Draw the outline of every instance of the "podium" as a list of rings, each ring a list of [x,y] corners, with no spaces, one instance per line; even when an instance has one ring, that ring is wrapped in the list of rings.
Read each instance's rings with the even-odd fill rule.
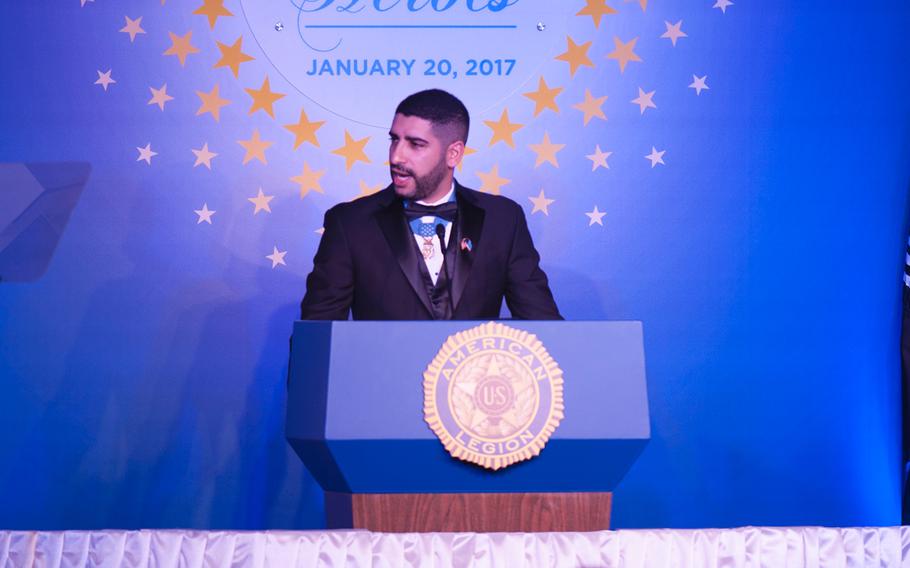
[[[298,320],[293,327],[286,427],[287,440],[326,493],[327,528],[357,528],[386,532],[590,531],[608,529],[612,492],[639,455],[650,437],[641,322],[505,321],[506,326],[534,334],[563,371],[564,416],[538,457],[494,471],[451,457],[424,419],[423,372],[449,337],[483,322],[457,321],[320,322]]]

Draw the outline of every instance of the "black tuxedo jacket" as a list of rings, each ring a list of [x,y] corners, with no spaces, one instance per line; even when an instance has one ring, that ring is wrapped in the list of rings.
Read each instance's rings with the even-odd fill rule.
[[[418,265],[423,260],[404,214],[402,202],[391,185],[377,194],[334,206],[325,214],[323,235],[314,259],[314,266],[306,281],[306,293],[301,305],[301,319],[346,320],[350,311],[356,320],[432,320],[428,293]],[[539,266],[539,256],[533,245],[523,211],[518,204],[504,197],[484,194],[456,184],[458,214],[447,246],[456,248],[451,284],[451,296],[456,320],[498,319],[503,297],[515,319],[562,319],[549,288],[547,278]],[[471,250],[461,244],[471,242]]]

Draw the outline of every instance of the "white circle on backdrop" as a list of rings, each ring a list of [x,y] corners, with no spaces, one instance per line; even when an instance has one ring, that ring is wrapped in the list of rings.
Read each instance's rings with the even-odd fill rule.
[[[535,79],[530,90],[536,89],[536,74],[543,63],[554,57],[566,39],[567,16],[565,3],[543,0],[241,0],[241,8],[256,41],[277,71],[309,100],[340,117],[369,126],[387,128],[397,104],[409,94],[428,88],[443,88],[461,99],[473,115],[483,115]],[[277,32],[275,22],[283,22],[284,30]]]

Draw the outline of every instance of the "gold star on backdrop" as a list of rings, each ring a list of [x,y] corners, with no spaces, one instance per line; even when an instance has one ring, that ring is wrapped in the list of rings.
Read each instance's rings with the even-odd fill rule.
[[[707,75],[700,77],[693,74],[693,82],[688,87],[696,90],[696,94],[700,95],[701,91],[711,89],[707,86],[706,81]]]
[[[149,142],[145,147],[136,147],[139,153],[139,156],[136,161],[145,161],[149,165],[151,165],[151,161],[154,156],[158,155],[158,153],[153,151]]]
[[[145,30],[141,28],[142,17],[141,16],[134,20],[129,18],[129,17],[125,15],[126,25],[118,31],[124,33],[128,33],[130,36],[130,41],[132,44],[137,34],[146,34]]]
[[[489,145],[491,147],[500,141],[504,142],[512,148],[516,147],[512,136],[520,129],[523,128],[523,124],[509,122],[508,109],[504,109],[499,120],[495,121],[485,120],[484,122],[493,132]]]
[[[602,220],[606,213],[598,210],[598,208],[595,204],[593,211],[584,213],[589,217],[589,227],[596,224],[603,226]]]
[[[638,104],[640,107],[640,113],[642,116],[647,108],[657,108],[656,104],[652,100],[654,95],[656,91],[653,91],[646,93],[639,87],[638,89],[639,93],[639,96],[631,101],[632,104]]]
[[[194,210],[198,217],[197,224],[205,222],[211,225],[212,223],[212,216],[217,212],[213,210],[209,210],[205,202],[201,210]]]
[[[572,38],[567,35],[567,51],[557,56],[555,59],[566,62],[570,65],[570,76],[573,77],[580,66],[584,66],[594,68],[594,64],[586,53],[592,44],[592,40],[580,45],[576,44]]]
[[[637,0],[638,1],[643,12],[646,11],[648,0]],[[628,3],[636,1],[636,0],[624,0],[626,4],[627,3]]]
[[[270,204],[269,206],[270,201],[274,199],[273,195],[269,196],[265,195],[260,186],[257,196],[249,198],[247,198],[255,207],[252,215],[256,215],[261,209],[271,214]]]
[[[213,29],[219,17],[230,17],[234,14],[225,8],[223,0],[204,0],[202,5],[193,12],[194,15],[203,15],[207,17],[211,29]]]
[[[665,33],[659,37],[662,38],[670,39],[674,47],[675,47],[679,38],[688,37],[686,33],[681,30],[682,20],[679,20],[676,24],[672,24],[668,21],[665,21],[665,25],[666,29]]]
[[[220,121],[220,111],[222,107],[231,104],[229,100],[220,98],[219,91],[219,84],[216,84],[210,93],[205,93],[200,91],[196,91],[197,96],[201,99],[202,104],[195,114],[198,116],[208,112],[212,115],[216,122]]]
[[[149,87],[153,97],[148,101],[147,105],[157,104],[163,112],[166,103],[174,99],[175,98],[167,94],[167,84],[166,83],[159,89]]]
[[[293,149],[297,149],[303,142],[310,142],[314,147],[319,147],[319,143],[315,132],[325,124],[325,121],[309,121],[305,111],[301,109],[300,115],[298,123],[284,125],[284,128],[288,130],[294,134],[295,138]]]
[[[172,32],[168,32],[172,45],[162,55],[166,56],[171,55],[177,56],[181,66],[185,66],[186,58],[191,54],[199,53],[200,50],[191,44],[192,29],[183,36],[178,36]]]
[[[463,171],[464,159],[468,156],[473,154],[477,152],[477,150],[473,148],[465,146],[464,153],[457,167],[458,171],[461,172]],[[387,161],[385,165],[389,165]]]
[[[548,217],[548,209],[549,205],[555,202],[555,199],[547,199],[542,188],[539,194],[537,197],[527,197],[533,203],[532,215],[537,212],[541,212]]]
[[[609,59],[614,59],[618,61],[620,68],[622,74],[626,66],[630,61],[641,62],[641,58],[633,51],[638,38],[636,37],[624,44],[619,38],[614,36],[614,40],[615,50],[606,56]]]
[[[102,86],[104,91],[106,92],[110,84],[116,83],[116,80],[113,79],[111,75],[112,71],[110,68],[108,71],[103,73],[99,70],[96,70],[99,78],[93,84],[98,84]]]
[[[304,161],[303,172],[299,175],[289,179],[300,186],[300,199],[306,198],[310,191],[314,191],[325,194],[320,184],[320,178],[325,174],[325,170],[311,170],[308,164]]]
[[[243,38],[241,35],[233,44],[229,46],[218,41],[215,42],[221,53],[219,61],[212,68],[229,67],[236,79],[239,75],[239,68],[242,63],[253,61],[254,58],[242,52],[242,42]]]
[[[284,258],[288,251],[280,251],[277,247],[273,246],[273,250],[272,254],[266,256],[266,258],[272,261],[272,267],[273,269],[280,265],[286,265]]]
[[[652,146],[652,150],[650,154],[644,157],[651,161],[651,165],[652,169],[659,164],[665,165],[665,162],[663,160],[663,156],[666,152],[666,150],[662,151],[657,151],[656,147]]]
[[[591,16],[592,19],[596,28],[599,28],[602,16],[619,13],[614,9],[607,5],[605,0],[586,0],[586,6],[576,13],[576,16]]]
[[[565,144],[555,144],[551,142],[547,131],[545,133],[543,139],[539,144],[532,144],[528,147],[536,153],[535,169],[543,163],[547,162],[558,168],[559,166],[556,154],[565,147]]]
[[[587,126],[590,120],[595,117],[599,118],[603,120],[607,120],[607,118],[603,112],[601,107],[608,97],[606,96],[595,98],[592,96],[590,90],[586,88],[585,93],[585,100],[571,107],[584,113],[584,126]]]
[[[592,161],[592,171],[596,171],[598,168],[602,167],[609,170],[609,165],[607,161],[612,152],[606,152],[602,151],[599,145],[597,145],[594,153],[585,157]]]
[[[346,161],[346,171],[350,171],[354,164],[358,161],[362,161],[366,163],[371,163],[364,150],[365,145],[369,142],[370,137],[366,137],[359,140],[354,140],[346,129],[345,131],[345,142],[343,146],[332,151],[331,153],[344,157]]]
[[[258,110],[264,110],[270,117],[274,118],[273,106],[275,102],[285,97],[285,94],[271,91],[268,76],[266,76],[261,88],[257,90],[248,88],[244,90],[252,97],[253,101],[249,114],[253,114]]]
[[[499,176],[498,165],[497,163],[488,173],[478,171],[476,174],[481,180],[482,184],[479,190],[488,193],[495,195],[501,195],[501,187],[511,182],[511,180]]]
[[[268,163],[265,156],[265,152],[274,142],[261,139],[258,129],[254,129],[253,133],[250,139],[246,140],[239,140],[236,142],[246,150],[242,163],[245,165],[251,160],[256,159],[264,164]]]
[[[535,102],[535,106],[534,117],[537,117],[544,109],[549,109],[558,114],[560,112],[555,99],[564,89],[560,87],[549,88],[542,76],[539,79],[538,90],[522,94]]]
[[[191,150],[196,157],[194,168],[200,165],[204,165],[211,171],[211,160],[219,154],[210,151],[206,142],[200,150],[192,149]]]
[[[729,0],[716,0],[715,5],[714,3],[713,8],[717,8],[721,10],[725,15],[726,8],[734,4]]]
[[[362,180],[359,180],[359,195],[354,199],[358,198],[368,196],[376,193],[382,190],[383,186],[381,183],[371,187]]]

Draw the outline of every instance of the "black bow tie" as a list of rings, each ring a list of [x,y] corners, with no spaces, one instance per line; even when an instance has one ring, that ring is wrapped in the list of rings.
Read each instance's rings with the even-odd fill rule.
[[[434,206],[423,205],[415,202],[408,202],[404,210],[406,215],[409,220],[426,216],[432,216],[450,221],[454,221],[457,213],[457,202],[451,201],[440,205]]]

